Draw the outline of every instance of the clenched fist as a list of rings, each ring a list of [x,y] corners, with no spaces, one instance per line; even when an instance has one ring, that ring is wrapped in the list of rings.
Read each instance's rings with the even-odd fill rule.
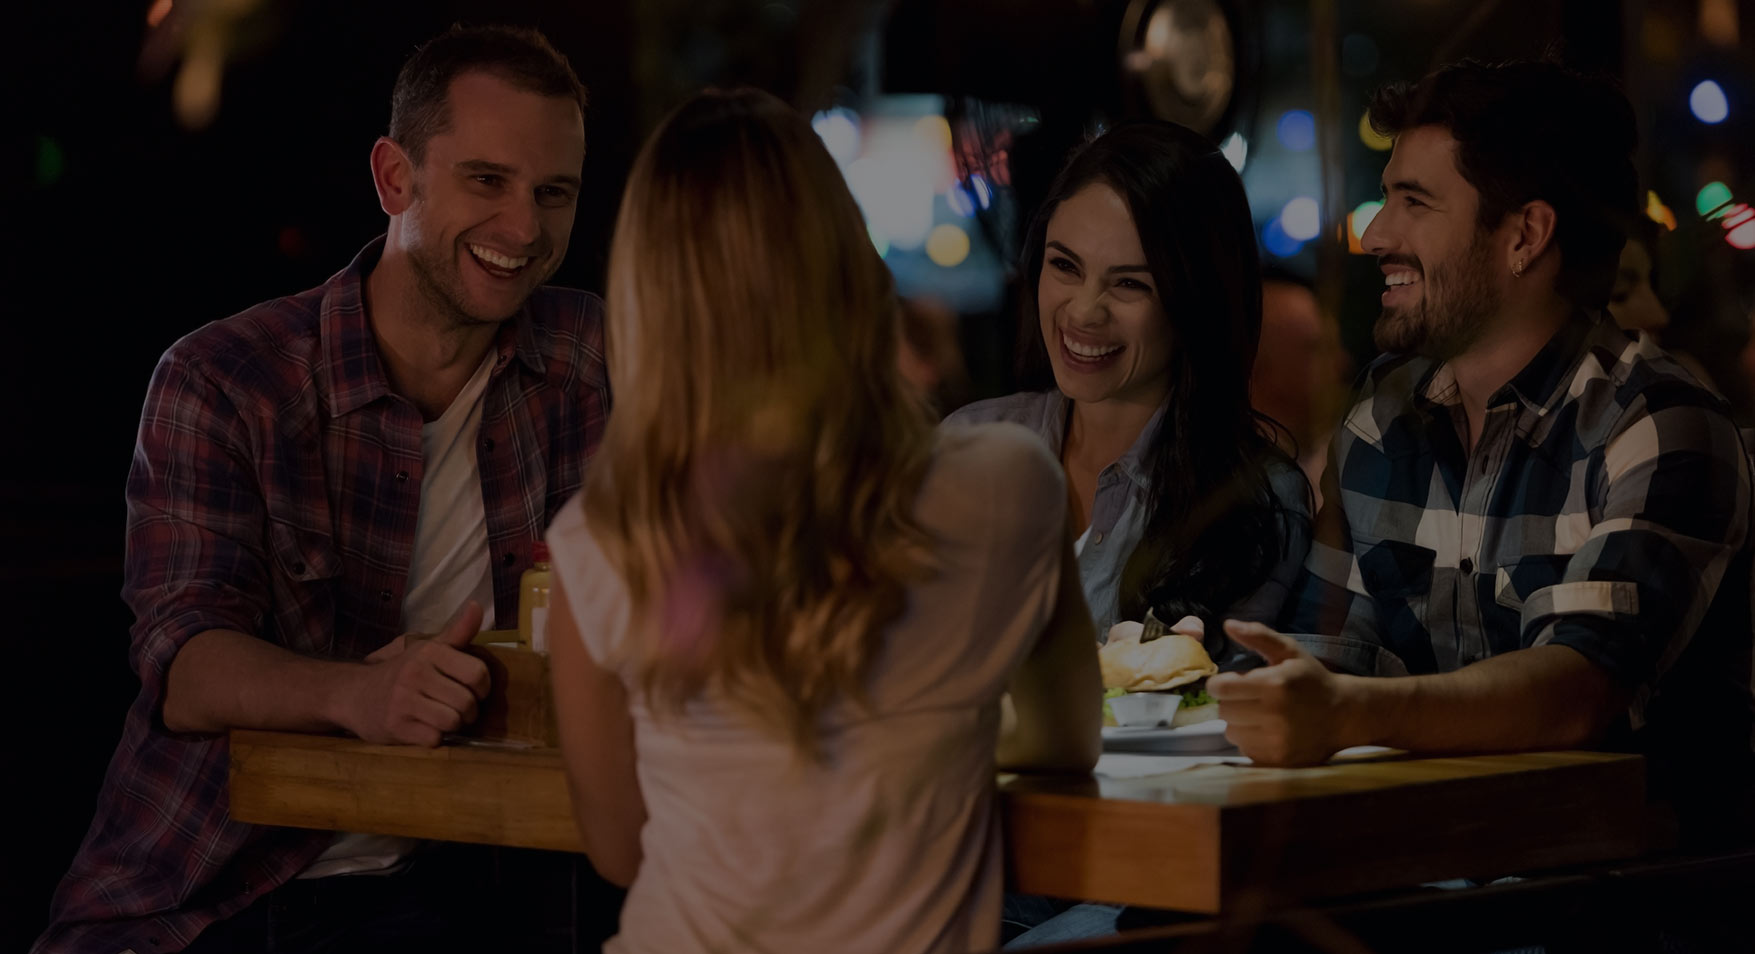
[[[1268,665],[1245,673],[1221,673],[1208,679],[1207,690],[1219,704],[1220,717],[1226,721],[1226,737],[1254,761],[1267,765],[1285,766],[1321,764],[1339,750],[1355,743],[1349,740],[1347,693],[1349,679],[1332,673],[1293,640],[1260,624],[1230,620],[1225,623],[1226,633],[1238,644],[1262,656]]]
[[[438,634],[405,634],[366,657],[351,695],[344,727],[362,739],[373,743],[437,746],[446,733],[455,732],[476,719],[479,701],[486,697],[491,683],[485,663],[463,651],[478,633],[483,614],[481,606],[469,600]]]

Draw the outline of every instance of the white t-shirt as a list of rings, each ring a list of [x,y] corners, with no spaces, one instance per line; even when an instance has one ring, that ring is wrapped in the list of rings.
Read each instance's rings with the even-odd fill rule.
[[[622,580],[598,547],[577,500],[562,508],[548,534],[555,575],[566,586],[580,638],[591,657],[621,674],[629,689],[638,778],[648,817],[640,835],[643,858],[605,954],[700,954],[719,950],[818,951],[849,948],[905,954],[944,954],[997,947],[1003,886],[999,819],[994,808],[994,761],[1002,693],[1019,662],[1034,644],[1053,610],[1065,531],[1066,485],[1059,465],[1034,435],[1011,423],[941,430],[933,462],[916,497],[915,516],[937,547],[938,573],[908,588],[905,611],[888,625],[866,681],[869,708],[842,701],[823,714],[821,763],[800,763],[789,741],[762,729],[717,693],[707,691],[674,717],[654,715],[619,662],[641,633]]]
[[[475,599],[484,609],[482,629],[492,628],[495,619],[494,592],[476,445],[482,413],[482,402],[495,356],[490,353],[443,415],[422,427],[424,467],[407,595],[403,605],[404,632],[437,633],[466,600]],[[343,832],[298,879],[311,879],[335,875],[390,871],[418,846],[418,840],[387,835]]]
[[[422,427],[424,469],[408,588],[403,607],[403,627],[406,632],[437,633],[465,601],[475,599],[484,609],[482,629],[494,628],[494,591],[477,449],[482,403],[494,356],[490,353],[444,414]]]

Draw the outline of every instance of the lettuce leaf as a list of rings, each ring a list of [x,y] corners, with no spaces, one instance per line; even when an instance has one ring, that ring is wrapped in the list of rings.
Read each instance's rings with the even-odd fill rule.
[[[1118,688],[1110,688],[1105,690],[1102,707],[1102,718],[1104,726],[1114,726],[1119,724],[1114,716],[1108,700],[1118,697],[1125,694],[1125,690]]]
[[[1212,704],[1216,701],[1203,687],[1199,689],[1182,693],[1183,697],[1181,707],[1186,708],[1193,708]]]

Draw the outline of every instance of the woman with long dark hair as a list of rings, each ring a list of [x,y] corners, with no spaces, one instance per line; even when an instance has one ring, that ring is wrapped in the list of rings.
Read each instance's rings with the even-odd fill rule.
[[[1148,609],[1168,624],[1192,615],[1203,622],[1210,650],[1223,650],[1222,617],[1274,623],[1309,546],[1309,490],[1299,471],[1271,440],[1271,423],[1251,409],[1247,388],[1261,327],[1261,271],[1245,193],[1237,173],[1210,142],[1184,127],[1161,121],[1121,123],[1079,149],[1052,184],[1024,242],[1022,393],[971,405],[951,416],[947,425],[1012,420],[1038,432],[1065,467],[1083,587],[1100,636],[1117,620],[1141,620]]]

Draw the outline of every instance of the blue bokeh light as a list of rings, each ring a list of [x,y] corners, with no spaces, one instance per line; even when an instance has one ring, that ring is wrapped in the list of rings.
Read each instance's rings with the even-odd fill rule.
[[[985,177],[978,173],[970,175],[968,182],[978,205],[982,209],[988,209],[992,203],[993,195],[992,189]]]
[[[1308,110],[1290,110],[1280,116],[1276,129],[1278,138],[1283,146],[1294,151],[1308,151],[1316,146],[1316,128],[1314,116]]]
[[[1277,216],[1263,229],[1262,242],[1264,249],[1276,257],[1289,258],[1296,255],[1302,250],[1304,243],[1287,235],[1280,220]]]
[[[948,205],[954,214],[963,218],[970,218],[974,216],[976,211],[976,201],[967,189],[960,183],[953,183],[946,191],[945,196]]]
[[[1728,100],[1721,86],[1713,80],[1705,80],[1694,87],[1689,98],[1690,108],[1694,116],[1702,122],[1709,124],[1718,124],[1728,118],[1729,110]]]

